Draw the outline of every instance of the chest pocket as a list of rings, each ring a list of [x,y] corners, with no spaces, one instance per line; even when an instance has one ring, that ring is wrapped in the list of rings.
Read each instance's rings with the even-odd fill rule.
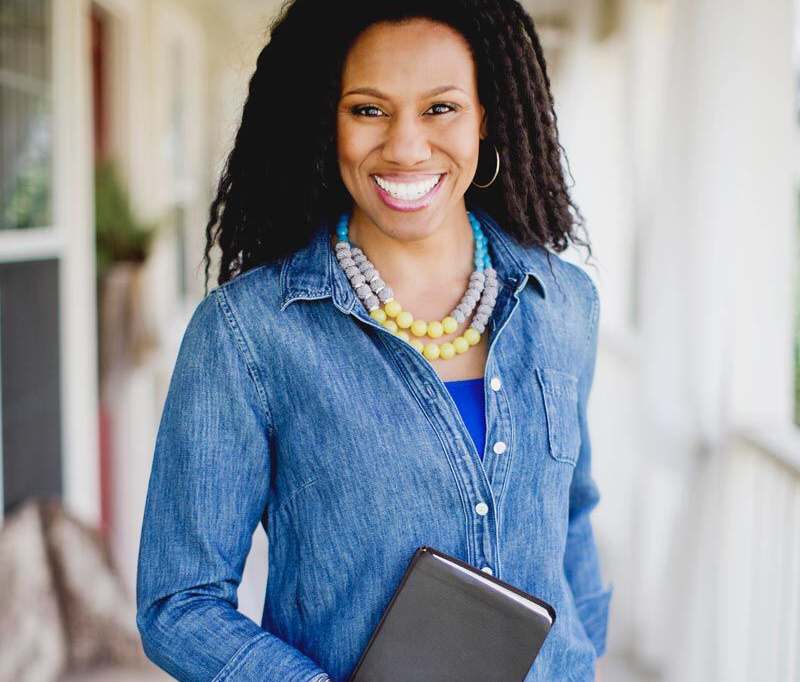
[[[541,387],[545,409],[548,435],[549,453],[555,459],[574,466],[578,459],[580,447],[580,433],[578,413],[578,382],[577,377],[569,373],[550,368],[536,368],[536,373]]]

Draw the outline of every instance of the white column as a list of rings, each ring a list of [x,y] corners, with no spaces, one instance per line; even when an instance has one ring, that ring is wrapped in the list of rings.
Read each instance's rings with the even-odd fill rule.
[[[54,219],[63,241],[63,257],[60,263],[61,396],[64,498],[67,508],[87,522],[97,524],[100,518],[99,460],[97,400],[94,218],[93,201],[93,158],[88,21],[89,3],[85,0],[54,0],[53,43],[54,164]]]

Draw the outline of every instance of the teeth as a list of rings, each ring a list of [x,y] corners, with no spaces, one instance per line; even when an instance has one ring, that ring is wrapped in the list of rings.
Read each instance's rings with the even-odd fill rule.
[[[391,182],[384,179],[379,176],[374,176],[377,183],[380,187],[396,198],[411,200],[419,198],[428,193],[438,182],[442,174],[434,176],[429,180],[411,183],[405,183]]]

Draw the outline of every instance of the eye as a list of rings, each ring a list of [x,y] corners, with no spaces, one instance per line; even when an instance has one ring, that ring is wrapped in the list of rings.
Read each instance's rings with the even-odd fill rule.
[[[440,112],[441,113],[448,113],[452,112],[457,111],[458,107],[459,106],[455,105],[444,103],[436,103],[430,107],[432,109],[436,107],[445,107],[449,110]]]
[[[351,108],[351,113],[357,116],[366,117],[378,117],[371,114],[362,114],[362,112],[370,110],[379,111],[381,110],[374,105],[364,105]]]
[[[351,108],[350,112],[357,117],[374,118],[380,117],[384,115],[378,107],[374,105],[359,105]],[[436,116],[457,111],[460,107],[458,105],[446,103],[435,103],[428,109],[430,110],[439,108],[435,113]],[[367,112],[381,112],[377,114]]]

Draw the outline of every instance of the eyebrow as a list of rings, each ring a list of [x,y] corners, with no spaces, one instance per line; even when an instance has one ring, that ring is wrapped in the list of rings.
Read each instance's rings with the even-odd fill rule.
[[[388,99],[388,97],[375,88],[367,87],[358,88],[352,89],[342,95],[342,97],[354,94],[358,94],[367,95],[383,99]],[[467,93],[461,88],[455,85],[441,85],[423,94],[423,97],[431,97],[452,90],[458,90],[465,94]]]

